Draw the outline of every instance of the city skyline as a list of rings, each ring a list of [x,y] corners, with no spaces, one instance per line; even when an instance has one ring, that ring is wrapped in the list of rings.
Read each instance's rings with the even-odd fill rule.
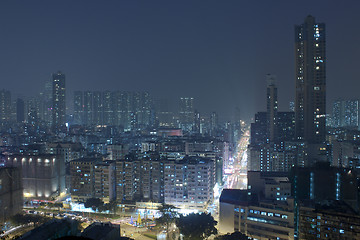
[[[201,113],[218,112],[220,118],[229,119],[236,109],[240,109],[240,117],[247,120],[257,111],[265,110],[264,96],[266,91],[265,75],[269,73],[278,76],[279,110],[288,110],[288,103],[295,100],[294,26],[304,21],[305,17],[310,14],[319,22],[325,22],[327,26],[327,113],[334,99],[345,97],[357,98],[356,79],[359,70],[355,67],[358,63],[356,44],[360,36],[354,25],[359,19],[357,12],[359,2],[350,2],[344,6],[338,6],[333,3],[325,1],[314,2],[306,1],[299,5],[283,1],[272,3],[262,1],[255,3],[245,3],[232,1],[224,3],[208,2],[191,2],[173,3],[163,2],[151,3],[139,1],[130,3],[110,1],[103,5],[96,1],[49,3],[33,1],[29,3],[1,3],[1,13],[3,37],[0,41],[3,46],[0,61],[0,77],[4,88],[14,93],[13,100],[18,96],[32,96],[43,90],[46,81],[51,78],[51,74],[59,70],[67,75],[67,105],[71,105],[74,91],[94,90],[147,91],[153,96],[169,98],[177,104],[179,97],[193,97],[195,106]]]
[[[0,94],[0,239],[50,239],[68,236],[85,236],[89,239],[210,239],[306,239],[360,239],[360,110],[358,46],[360,31],[356,27],[360,2],[352,2],[341,6],[325,0],[293,2],[243,1],[125,1],[110,0],[48,1],[33,0],[29,2],[0,2],[0,81],[3,85]]]

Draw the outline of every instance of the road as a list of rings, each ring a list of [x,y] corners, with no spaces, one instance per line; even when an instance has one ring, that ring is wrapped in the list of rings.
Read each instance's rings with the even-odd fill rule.
[[[231,164],[230,168],[232,168],[232,174],[227,176],[226,182],[224,188],[235,189],[246,189],[247,187],[247,148],[249,143],[250,135],[250,129],[248,126],[238,142],[236,150],[233,157],[233,161],[230,162]]]

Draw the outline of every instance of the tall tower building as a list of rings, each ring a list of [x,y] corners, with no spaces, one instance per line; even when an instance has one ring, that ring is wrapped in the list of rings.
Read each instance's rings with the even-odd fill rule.
[[[11,118],[11,95],[10,91],[6,90],[2,89],[4,90],[0,90],[0,123],[2,123],[9,122]]]
[[[190,97],[181,97],[180,100],[180,110],[179,115],[181,128],[185,131],[187,132],[191,132],[193,128],[194,122],[194,108],[193,104],[194,98]]]
[[[309,15],[303,24],[295,26],[295,63],[296,67],[295,71],[296,77],[295,110],[295,120],[296,124],[295,129],[297,139],[306,141],[310,143],[322,143],[325,139],[326,90],[326,61],[325,38],[325,23],[316,23],[315,18]]]
[[[105,91],[104,93],[103,91],[103,120],[105,125],[114,125],[114,112],[113,114],[114,108],[114,100],[113,93],[109,91]]]
[[[66,111],[65,92],[65,75],[63,74],[59,71],[59,72],[53,74],[52,77],[52,84],[53,88],[52,95],[52,104],[53,102],[52,109],[52,120],[53,131],[57,131],[62,128],[65,124],[66,119],[65,118]]]
[[[83,124],[84,107],[83,96],[83,92],[81,91],[75,91],[74,94],[74,122],[77,124]]]
[[[278,110],[277,89],[276,78],[274,75],[268,74],[266,75],[267,83],[267,119],[268,137],[270,142],[273,142],[277,140],[276,137],[277,129],[276,124],[277,126],[277,114]]]
[[[25,105],[24,101],[20,98],[17,98],[16,103],[16,121],[19,122],[24,122],[25,120]]]
[[[103,111],[102,92],[98,91],[94,91],[93,94],[93,124],[98,125],[102,125],[103,123]]]
[[[45,122],[51,126],[52,120],[52,111],[53,99],[52,101],[53,96],[52,91],[53,93],[53,83],[52,79],[48,79],[45,83],[44,94],[43,93],[44,109],[44,118]]]
[[[335,127],[342,127],[359,129],[360,127],[360,100],[358,99],[352,99],[350,100],[338,100],[334,101],[333,105],[332,126]]]
[[[210,134],[211,136],[215,136],[217,128],[218,128],[218,116],[216,112],[212,112],[210,116]]]
[[[86,125],[92,125],[93,123],[93,92],[91,91],[85,91],[83,96],[84,112],[84,116],[83,123]]]

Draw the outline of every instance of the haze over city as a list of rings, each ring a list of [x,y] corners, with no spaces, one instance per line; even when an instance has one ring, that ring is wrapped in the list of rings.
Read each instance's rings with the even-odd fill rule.
[[[341,4],[335,1],[303,1],[297,4],[287,1],[183,1],[179,2],[159,1],[35,1],[26,2],[4,1],[0,3],[1,38],[0,77],[3,87],[13,92],[14,96],[28,96],[35,95],[44,88],[45,81],[51,78],[53,72],[60,70],[67,75],[67,99],[68,111],[72,113],[72,95],[74,90],[107,90],[148,91],[153,97],[166,98],[177,108],[179,96],[195,97],[195,108],[202,112],[218,111],[222,117],[230,118],[238,107],[242,119],[250,120],[255,112],[266,109],[264,97],[266,86],[265,76],[268,72],[278,77],[280,110],[288,110],[289,101],[294,101],[294,25],[303,21],[305,16],[310,14],[316,17],[319,22],[327,22],[327,92],[328,108],[334,99],[341,97],[357,97],[358,91],[359,61],[357,44],[360,40],[360,31],[356,25],[360,20],[358,12],[360,5],[359,1],[347,1]]]
[[[0,239],[52,239],[117,240],[203,240],[275,239],[283,240],[334,239],[360,239],[360,134],[359,53],[360,31],[358,27],[360,1],[337,2],[333,1],[183,1],[84,1],[33,1],[22,2],[14,1],[0,1],[0,169]]]

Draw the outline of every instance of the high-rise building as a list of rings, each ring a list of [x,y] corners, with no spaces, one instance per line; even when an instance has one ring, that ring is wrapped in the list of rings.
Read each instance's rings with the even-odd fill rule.
[[[0,90],[0,122],[7,122],[10,120],[11,116],[11,95],[10,91],[4,90]]]
[[[360,100],[358,99],[353,99],[351,100],[338,100],[334,101],[333,106],[333,121],[332,123],[333,127],[338,127],[355,128],[355,129],[360,127]]]
[[[293,112],[295,111],[295,102],[294,101],[290,101],[289,104],[289,110]]]
[[[198,210],[203,208],[207,203],[213,199],[214,175],[214,165],[213,161],[207,158],[197,157],[191,156],[193,157],[186,157],[179,161],[168,160],[164,164],[164,202],[175,206],[179,208],[196,209]]]
[[[322,143],[325,139],[326,90],[326,69],[325,30],[325,23],[316,23],[315,18],[309,15],[303,24],[295,26],[295,73],[296,77],[295,110],[296,118],[296,138],[299,140],[304,140],[313,143]]]
[[[83,123],[86,125],[91,125],[93,122],[93,92],[89,91],[85,91],[83,96],[84,112],[84,116]]]
[[[40,120],[43,120],[42,116],[43,116],[42,112],[43,108],[43,102],[39,96],[35,96],[37,97],[33,97],[27,100],[27,122],[34,125],[34,124],[38,124]]]
[[[198,134],[202,133],[201,132],[201,120],[200,113],[196,110],[195,109],[194,116],[194,120],[193,133]]]
[[[83,122],[84,105],[83,98],[83,92],[81,91],[75,91],[74,94],[74,122],[77,124],[82,124]]]
[[[95,168],[96,164],[102,163],[102,159],[98,158],[79,158],[81,159],[72,160],[70,163],[71,187],[70,191],[72,199],[78,201],[84,201],[95,196]]]
[[[66,111],[65,90],[65,75],[59,71],[60,72],[54,73],[52,76],[53,82],[52,103],[53,101],[52,112],[52,118],[53,120],[52,125],[54,130],[57,131],[61,129],[65,124],[66,119],[65,118]]]
[[[102,125],[103,123],[103,105],[102,96],[102,92],[98,91],[94,91],[93,94],[93,124],[98,125]]]
[[[268,74],[266,75],[267,81],[267,127],[268,131],[269,141],[272,142],[276,141],[277,126],[277,114],[278,110],[277,91],[276,78],[274,75]]]
[[[116,162],[116,181],[117,201],[143,201],[164,202],[164,190],[163,192],[164,184],[163,185],[164,177],[163,175],[164,171],[164,160],[161,160],[158,156],[144,153],[140,156],[133,156],[122,159],[118,159]]]
[[[114,123],[114,112],[113,93],[109,91],[105,91],[104,93],[103,91],[103,124],[108,125],[113,125]]]
[[[290,112],[292,111],[288,112],[278,112],[277,117],[277,135],[278,141],[292,141],[294,140],[295,130],[295,116],[294,112]]]
[[[79,123],[85,125],[113,125],[122,126],[125,130],[129,130],[137,128],[144,129],[153,124],[152,117],[152,99],[148,92],[139,92],[103,91],[105,92],[97,91],[88,91],[82,92],[77,90],[74,94],[74,117],[75,123]]]
[[[101,199],[106,203],[115,200],[116,196],[115,185],[115,162],[113,161],[104,161],[96,164],[94,170],[94,196]]]
[[[141,128],[151,125],[151,112],[152,102],[149,93],[145,92],[134,92],[132,98],[132,111],[136,116],[136,121],[135,123],[136,127]]]
[[[53,86],[52,79],[50,78],[47,80],[46,81],[44,87],[43,99],[44,103],[44,119],[47,124],[51,125],[52,121],[52,109],[53,101],[52,103],[53,93],[52,95],[53,89],[52,91]]]
[[[221,233],[232,232],[240,232],[254,239],[281,239],[294,240],[294,200],[290,198],[285,201],[274,201],[270,199],[263,199],[263,197],[256,193],[251,192],[250,190],[230,189],[224,189],[221,194],[219,201],[219,230]],[[275,187],[274,192],[279,193],[278,189],[281,185],[271,186],[271,181],[267,180],[263,188],[269,187],[270,189]]]
[[[210,127],[209,125],[210,136],[215,136],[217,128],[218,128],[218,114],[216,112],[212,112],[210,116]]]
[[[299,239],[360,239],[360,217],[358,213],[352,209],[349,205],[342,201],[332,200],[328,200],[317,204],[310,202],[302,203],[299,208]]]
[[[191,132],[193,128],[194,122],[194,108],[193,104],[194,98],[190,97],[181,97],[180,100],[180,110],[179,114],[180,122],[181,129],[187,132]]]
[[[169,100],[164,98],[162,98],[155,101],[154,100],[154,104],[156,111],[156,117],[157,123],[159,127],[175,127],[174,114],[171,110],[171,107],[169,103]]]
[[[266,119],[267,113],[265,112],[259,112],[255,114],[255,122],[253,123],[251,123],[251,130],[250,135],[251,133],[250,142],[250,143],[252,146],[257,145],[259,146],[267,142],[266,140],[267,138],[267,130]]]
[[[20,98],[19,97],[16,101],[16,121],[19,122],[24,122],[25,118],[25,106],[24,101]]]

